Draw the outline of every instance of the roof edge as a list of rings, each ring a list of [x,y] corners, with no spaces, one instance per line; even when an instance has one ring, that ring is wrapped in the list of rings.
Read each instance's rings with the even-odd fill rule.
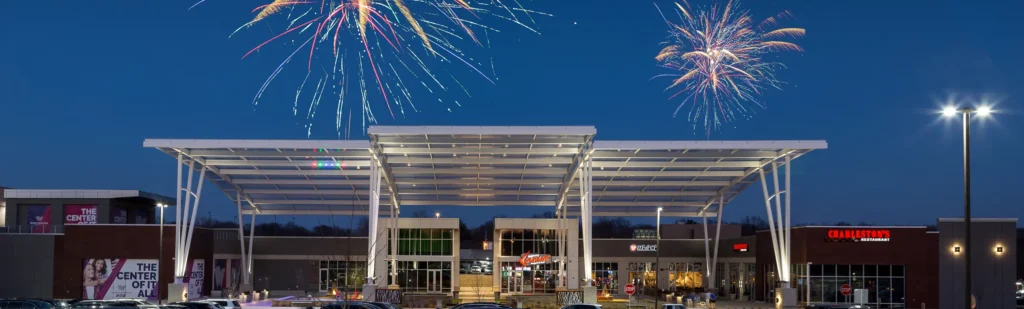
[[[578,135],[582,136],[593,135],[597,133],[596,127],[592,126],[370,126],[367,130],[368,135]]]

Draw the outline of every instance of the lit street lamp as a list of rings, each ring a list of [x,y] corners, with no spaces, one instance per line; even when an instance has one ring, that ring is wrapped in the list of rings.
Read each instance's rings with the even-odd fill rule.
[[[168,206],[162,203],[158,203],[157,206],[160,210],[159,234],[158,245],[159,249],[158,266],[163,260],[163,242],[164,220],[164,209]],[[157,275],[157,297],[158,305],[161,301],[160,288],[160,272],[158,268]]]
[[[440,212],[435,212],[435,218],[440,218]]]
[[[971,115],[974,114],[983,117],[990,115],[992,111],[991,107],[984,106],[977,108],[968,107],[958,108],[950,106],[942,109],[942,114],[947,117],[952,117],[959,113],[962,114],[963,138],[963,148],[964,188],[964,211],[965,233],[964,247],[965,257],[965,309],[973,309],[972,306],[971,263],[971,226],[970,193],[970,123]]]

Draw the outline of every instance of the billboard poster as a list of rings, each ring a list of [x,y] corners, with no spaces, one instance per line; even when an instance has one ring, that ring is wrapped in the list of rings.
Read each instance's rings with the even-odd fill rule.
[[[156,300],[157,276],[159,270],[158,261],[154,259],[111,259],[95,258],[83,260],[83,299],[105,299],[128,298]]]
[[[205,260],[197,259],[186,268],[186,275],[183,282],[187,284],[187,297],[189,300],[201,298],[202,294],[203,282],[205,278]]]
[[[97,224],[97,205],[93,204],[91,205],[65,205],[64,210],[65,218],[63,223],[67,225],[90,224]]]
[[[112,213],[113,215],[112,222],[116,224],[126,224],[127,222],[128,217],[127,210],[122,208],[115,208],[113,212]]]
[[[213,280],[213,290],[218,291],[223,290],[230,285],[227,284],[228,278],[227,274],[228,272],[227,264],[227,260],[223,259],[214,259]]]
[[[32,233],[46,233],[50,232],[51,218],[51,209],[50,205],[28,205],[27,210],[28,219],[27,221]]]

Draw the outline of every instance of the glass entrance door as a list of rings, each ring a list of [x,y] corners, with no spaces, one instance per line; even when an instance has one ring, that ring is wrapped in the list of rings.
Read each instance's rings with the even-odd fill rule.
[[[519,270],[508,271],[508,276],[506,280],[508,280],[507,287],[508,285],[508,293],[523,293],[523,288],[524,282],[523,271]]]
[[[427,291],[430,293],[441,293],[442,289],[441,270],[430,270],[427,272],[428,278]]]

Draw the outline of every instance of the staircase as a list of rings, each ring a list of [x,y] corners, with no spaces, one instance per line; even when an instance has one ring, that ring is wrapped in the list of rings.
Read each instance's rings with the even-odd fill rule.
[[[459,274],[459,297],[463,303],[474,302],[494,302],[494,290],[493,286],[492,275],[474,274]]]

